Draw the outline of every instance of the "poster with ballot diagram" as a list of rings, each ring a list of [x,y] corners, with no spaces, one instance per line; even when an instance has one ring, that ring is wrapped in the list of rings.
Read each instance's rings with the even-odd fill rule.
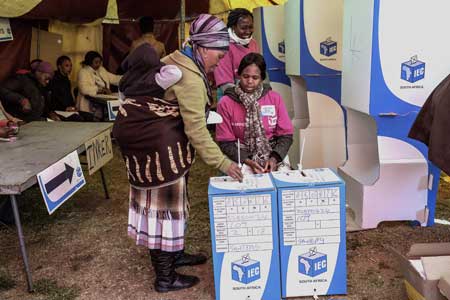
[[[242,184],[228,177],[210,177],[208,192],[211,228],[212,251],[216,300],[241,299],[279,299],[281,294],[280,283],[277,202],[275,187],[269,174],[246,175]]]
[[[272,173],[278,196],[278,211],[280,242],[280,260],[282,297],[293,297],[323,295],[346,294],[346,247],[345,186],[343,180],[330,169],[326,168],[299,170]]]

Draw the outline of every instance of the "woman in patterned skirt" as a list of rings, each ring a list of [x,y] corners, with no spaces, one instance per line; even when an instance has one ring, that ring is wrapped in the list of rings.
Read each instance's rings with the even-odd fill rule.
[[[144,245],[150,249],[151,260],[156,274],[155,288],[159,293],[191,287],[200,281],[197,277],[180,274],[174,271],[177,266],[205,263],[206,257],[199,255],[191,255],[184,253],[184,237],[189,208],[186,189],[186,176],[197,152],[207,164],[217,168],[238,180],[242,180],[242,174],[237,164],[229,160],[221,151],[208,132],[206,125],[206,115],[212,99],[211,90],[206,75],[212,72],[228,49],[229,37],[225,24],[215,17],[203,13],[191,25],[189,38],[183,50],[174,52],[163,59],[165,66],[179,69],[182,74],[181,80],[171,86],[163,83],[172,72],[164,72],[155,52],[135,49],[121,65],[126,72],[120,83],[120,90],[125,97],[114,126],[113,133],[118,142],[125,160],[130,183],[130,199],[128,232],[139,245]]]

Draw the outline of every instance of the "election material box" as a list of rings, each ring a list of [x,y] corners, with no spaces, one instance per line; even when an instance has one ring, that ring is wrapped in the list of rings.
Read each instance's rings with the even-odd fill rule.
[[[448,267],[450,256],[450,243],[421,243],[421,244],[412,244],[408,253],[404,254],[393,248],[389,247],[398,263],[399,268],[403,276],[407,295],[409,300],[427,299],[428,300],[441,300],[450,299],[450,271]]]
[[[280,237],[281,283],[282,297],[292,297],[346,294],[346,231],[345,208],[345,184],[331,169],[323,168],[321,169],[308,169],[301,171],[297,170],[285,172],[273,172],[272,175],[277,188],[278,198],[279,230]]]
[[[285,47],[286,73],[290,75],[313,76],[327,76],[340,74],[342,69],[342,33],[344,0],[290,0],[285,3]]]
[[[230,177],[211,177],[208,190],[209,199],[214,277],[216,296],[216,300],[241,299],[279,299],[281,295],[280,280],[277,199],[275,187],[269,174],[247,175],[241,184]]]

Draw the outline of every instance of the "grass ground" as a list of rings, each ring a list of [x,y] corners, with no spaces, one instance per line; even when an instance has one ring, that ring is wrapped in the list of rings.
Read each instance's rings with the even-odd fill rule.
[[[180,269],[184,273],[195,274],[201,278],[201,284],[191,289],[178,293],[158,294],[153,291],[152,283],[154,275],[150,265],[146,249],[137,246],[126,236],[128,196],[128,186],[122,162],[116,148],[114,160],[106,166],[106,175],[112,200],[104,200],[99,173],[87,178],[88,184],[52,215],[48,215],[39,191],[35,186],[20,196],[20,209],[35,286],[35,293],[26,293],[26,283],[15,230],[10,227],[0,226],[0,300],[69,300],[80,299],[85,300],[122,299],[145,300],[149,299],[168,300],[194,299],[205,300],[215,299],[211,259],[205,265]],[[450,226],[438,225],[428,228],[413,227],[407,222],[391,222],[379,225],[378,229],[347,234],[348,272],[348,295],[346,299],[376,300],[388,299],[399,300],[406,299],[401,275],[397,270],[395,262],[385,246],[391,246],[404,252],[411,244],[417,242],[450,242]],[[204,252],[211,258],[211,249],[207,195],[207,179],[217,173],[199,160],[194,165],[189,181],[189,189],[192,206],[187,239],[187,252]],[[450,220],[450,183],[441,179],[437,212],[437,218]]]

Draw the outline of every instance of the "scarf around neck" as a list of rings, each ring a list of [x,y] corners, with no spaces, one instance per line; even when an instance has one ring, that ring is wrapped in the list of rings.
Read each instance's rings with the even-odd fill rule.
[[[256,90],[252,93],[247,93],[238,85],[235,86],[235,91],[246,110],[244,137],[244,142],[249,151],[252,155],[252,160],[256,162],[261,166],[264,167],[270,156],[272,149],[266,136],[264,127],[262,123],[260,105],[259,107],[258,101],[261,97],[263,93],[263,84],[260,84]]]
[[[246,39],[239,38],[233,30],[232,28],[228,28],[228,32],[230,36],[232,42],[245,46],[248,46],[252,39],[252,37],[250,37]]]

